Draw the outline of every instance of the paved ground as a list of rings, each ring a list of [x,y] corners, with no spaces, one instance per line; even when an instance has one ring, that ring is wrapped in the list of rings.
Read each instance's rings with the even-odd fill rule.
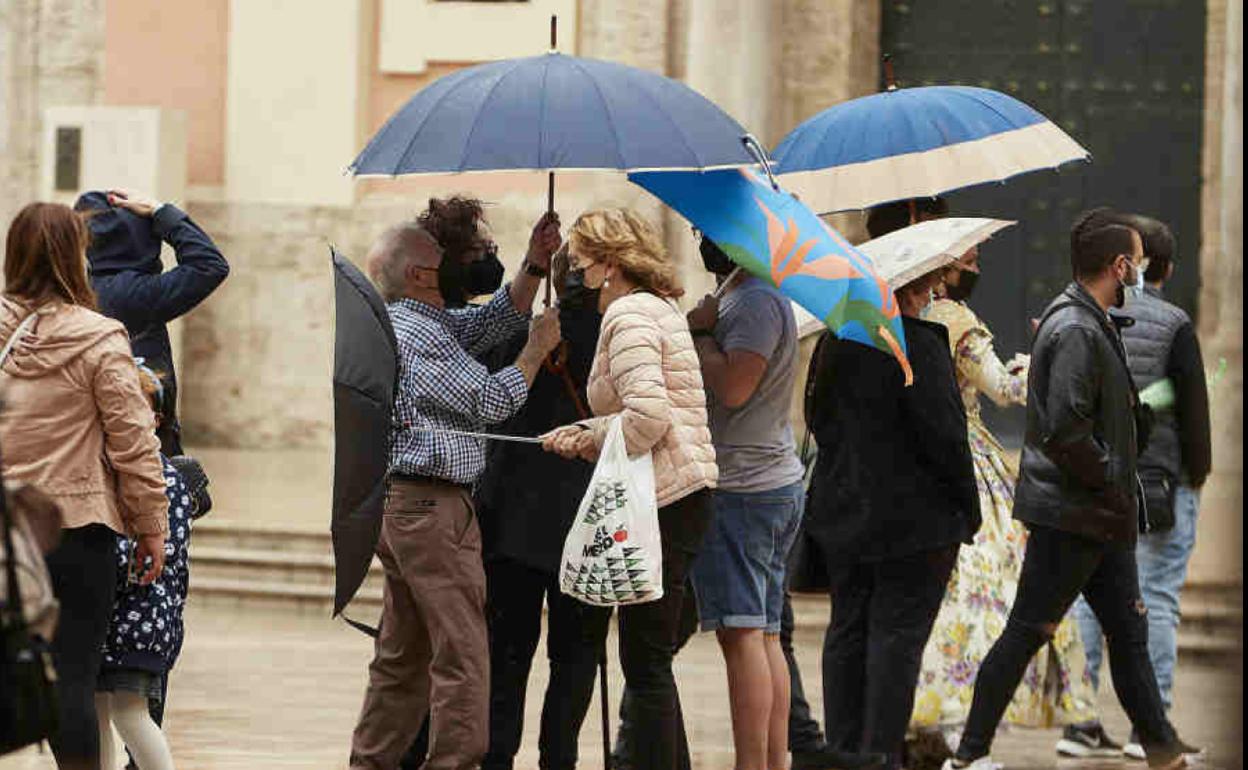
[[[185,653],[173,678],[167,727],[177,762],[181,770],[284,768],[316,770],[344,767],[350,734],[363,691],[371,644],[363,635],[326,619],[278,612],[197,607],[192,594]],[[1180,670],[1175,718],[1184,736],[1211,748],[1214,768],[1242,767],[1242,670],[1237,666],[1219,668],[1185,661]],[[678,659],[677,670],[696,768],[730,769],[732,760],[726,686],[719,654],[711,635],[698,635]],[[1093,764],[1057,760],[1052,750],[1057,732],[1014,730],[998,739],[996,757],[1012,768],[1145,767],[1121,762]],[[528,734],[516,768],[536,768],[535,725],[548,669],[540,658],[535,665],[529,700]],[[819,633],[812,630],[799,633],[800,659],[817,701]],[[599,717],[594,710],[581,737],[583,767],[601,768]],[[48,757],[28,752],[0,760],[0,770],[42,770],[53,766]],[[1105,714],[1113,735],[1126,736],[1125,718],[1110,694],[1103,698]],[[612,694],[620,691],[619,666],[613,666]]]

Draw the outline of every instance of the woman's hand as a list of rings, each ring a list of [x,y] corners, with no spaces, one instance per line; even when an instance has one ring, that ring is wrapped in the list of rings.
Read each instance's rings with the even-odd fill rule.
[[[578,425],[570,425],[557,428],[543,435],[543,449],[569,459],[575,459],[584,456],[586,440],[591,448],[594,446],[592,435],[588,430]]]

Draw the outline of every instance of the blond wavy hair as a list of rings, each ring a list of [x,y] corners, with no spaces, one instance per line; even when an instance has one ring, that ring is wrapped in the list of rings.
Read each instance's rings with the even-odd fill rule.
[[[617,208],[587,211],[579,216],[569,231],[569,245],[572,252],[585,259],[618,267],[629,280],[641,288],[666,298],[679,298],[684,292],[678,277],[676,268],[667,253],[658,230],[647,220],[630,209]]]

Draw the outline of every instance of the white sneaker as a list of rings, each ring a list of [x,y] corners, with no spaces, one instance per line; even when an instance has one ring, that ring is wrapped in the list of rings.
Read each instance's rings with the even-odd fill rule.
[[[1004,765],[993,761],[990,756],[984,756],[964,765],[955,764],[955,758],[947,759],[942,766],[942,770],[1004,770]]]
[[[1130,759],[1143,761],[1147,759],[1146,753],[1143,747],[1139,742],[1134,741],[1130,741],[1123,746],[1122,752],[1124,756]]]

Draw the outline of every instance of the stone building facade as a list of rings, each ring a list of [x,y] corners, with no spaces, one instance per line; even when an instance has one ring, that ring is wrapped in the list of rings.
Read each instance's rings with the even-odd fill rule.
[[[477,58],[543,52],[548,14],[559,13],[563,51],[614,60],[685,80],[729,111],[769,147],[798,122],[827,106],[876,88],[881,16],[879,0],[531,0],[527,4],[407,3],[397,0],[215,0],[173,5],[151,0],[0,0],[0,226],[5,227],[20,206],[40,195],[44,111],[55,106],[151,105],[184,113],[187,127],[185,206],[226,251],[234,271],[221,291],[181,323],[182,410],[187,435],[196,443],[250,448],[331,446],[330,391],[332,312],[328,243],[359,259],[384,226],[419,210],[429,195],[465,190],[492,202],[489,214],[507,262],[518,262],[529,227],[545,206],[544,177],[509,175],[411,180],[351,180],[341,172],[371,133],[416,89],[464,64],[445,48],[452,41]],[[1208,360],[1227,359],[1228,371],[1215,400],[1215,474],[1205,493],[1201,551],[1192,572],[1199,579],[1242,582],[1242,5],[1228,0],[1209,0],[1208,15],[1200,331]],[[682,262],[692,298],[707,286],[685,224],[617,175],[559,175],[556,207],[567,215],[598,205],[634,205],[663,222],[669,247]],[[861,234],[856,216],[837,220],[851,237]]]

